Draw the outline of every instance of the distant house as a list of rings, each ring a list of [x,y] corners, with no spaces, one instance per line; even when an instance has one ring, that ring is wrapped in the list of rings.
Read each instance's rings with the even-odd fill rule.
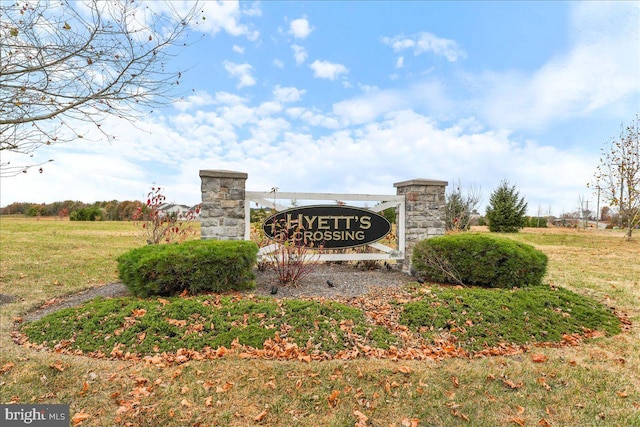
[[[190,210],[195,209],[186,205],[181,204],[165,203],[159,207],[159,211],[165,215],[176,215],[179,217],[185,217]],[[200,214],[195,214],[196,219]]]

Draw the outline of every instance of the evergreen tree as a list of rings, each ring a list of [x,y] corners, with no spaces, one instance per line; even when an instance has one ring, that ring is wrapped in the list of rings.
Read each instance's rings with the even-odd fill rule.
[[[486,211],[486,216],[489,223],[489,230],[492,232],[498,232],[513,233],[517,232],[524,226],[526,221],[525,216],[527,204],[516,189],[515,185],[510,187],[508,181],[504,180],[496,190],[491,194],[490,203]]]

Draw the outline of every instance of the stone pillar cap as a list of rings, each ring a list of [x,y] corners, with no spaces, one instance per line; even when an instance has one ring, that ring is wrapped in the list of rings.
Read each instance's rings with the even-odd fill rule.
[[[405,181],[394,183],[394,187],[402,187],[415,185],[420,186],[447,186],[449,182],[445,181],[428,179],[416,178],[418,179],[413,179]]]
[[[233,171],[227,170],[199,170],[199,177],[222,178],[227,178],[246,179],[248,178],[248,174],[244,172]]]

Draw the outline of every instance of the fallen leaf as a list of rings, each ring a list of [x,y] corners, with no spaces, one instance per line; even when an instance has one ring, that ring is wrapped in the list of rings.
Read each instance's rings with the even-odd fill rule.
[[[410,419],[406,417],[404,417],[401,422],[402,426],[405,427],[419,427],[420,420],[414,418]]]
[[[525,426],[525,421],[523,418],[519,417],[513,417],[509,419],[508,422],[516,424],[520,426]]]
[[[457,377],[456,376],[452,376],[451,379],[453,384],[455,388],[458,388],[459,386],[459,381]]]
[[[233,382],[226,381],[225,384],[216,388],[216,392],[219,393],[227,392],[233,388],[234,384]]]
[[[209,397],[205,398],[205,406],[210,407],[213,405],[213,397],[211,396],[207,396]]]
[[[535,381],[543,387],[548,391],[552,390],[551,389],[550,385],[547,383],[546,382],[546,378],[544,377],[540,377]]]
[[[543,418],[539,420],[538,423],[541,427],[552,427],[552,425],[549,421],[544,418]]]
[[[366,427],[368,419],[368,417],[363,413],[358,410],[354,410],[353,413],[358,419],[358,421],[356,422],[354,427]]]
[[[327,398],[329,406],[330,407],[332,408],[336,406],[338,402],[340,393],[340,391],[336,390],[334,390]]]
[[[523,383],[522,382],[515,384],[512,380],[508,379],[503,379],[503,384],[512,389],[517,389],[522,387],[523,385]]]
[[[56,370],[60,372],[63,372],[66,368],[63,363],[62,361],[58,360],[56,361],[50,365],[48,366],[51,368]]]
[[[617,395],[622,398],[627,398],[629,395],[627,391],[625,390],[621,391],[619,391],[618,390]]]
[[[193,404],[186,399],[184,399],[180,402],[181,404],[181,405],[189,408],[193,406]]]
[[[89,390],[89,383],[86,381],[84,381],[82,390],[79,393],[79,395],[83,395],[87,393]]]
[[[456,417],[460,418],[468,422],[470,421],[470,418],[466,415],[465,414],[460,412],[455,409],[453,409],[452,408],[451,413],[454,417]]]
[[[15,367],[15,364],[11,362],[9,362],[5,364],[0,368],[0,373],[4,373],[3,374],[9,371],[14,367]]]
[[[409,374],[412,373],[412,369],[408,367],[404,366],[399,366],[401,367],[397,368],[396,372],[400,372],[405,374]]]
[[[269,410],[265,409],[254,418],[255,423],[256,422],[261,422],[267,415]]]
[[[76,426],[80,425],[85,421],[90,418],[90,415],[84,412],[84,410],[82,410],[78,413],[74,414],[74,415],[71,420],[72,420],[73,425]]]
[[[543,363],[547,361],[548,359],[548,357],[546,355],[542,354],[532,354],[531,358],[534,363]]]

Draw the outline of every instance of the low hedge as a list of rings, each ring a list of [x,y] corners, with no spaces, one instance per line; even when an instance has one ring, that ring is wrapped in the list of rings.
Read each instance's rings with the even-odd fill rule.
[[[133,295],[141,296],[178,294],[185,290],[192,294],[210,291],[217,292],[251,289],[255,288],[255,276],[253,269],[256,259],[258,248],[254,242],[245,241],[195,240],[179,244],[151,245],[134,249],[122,255],[117,259],[120,278]]]
[[[412,259],[415,272],[427,280],[442,283],[452,283],[486,287],[507,288],[540,285],[546,272],[547,256],[532,246],[506,238],[483,234],[464,233],[434,237],[421,241],[414,248]]]

